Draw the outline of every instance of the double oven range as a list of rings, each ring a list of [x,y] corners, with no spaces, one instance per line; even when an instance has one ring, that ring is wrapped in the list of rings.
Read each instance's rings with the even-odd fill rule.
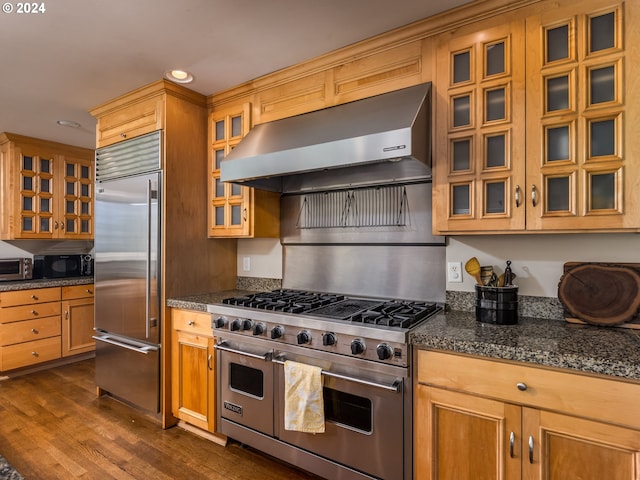
[[[220,304],[209,305],[208,310],[212,315],[212,328],[217,341],[218,432],[324,477],[338,480],[357,479],[409,479],[412,475],[411,457],[412,435],[412,390],[409,372],[411,357],[407,333],[442,308],[436,303],[349,296],[311,291],[283,289],[226,299]],[[318,366],[322,369],[325,416],[325,433],[315,434],[284,430],[284,362],[288,360]]]

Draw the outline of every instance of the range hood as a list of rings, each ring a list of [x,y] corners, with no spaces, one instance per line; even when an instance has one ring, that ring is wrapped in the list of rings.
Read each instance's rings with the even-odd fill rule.
[[[353,187],[363,185],[397,183],[431,178],[430,132],[430,83],[426,83],[329,108],[258,125],[251,130],[247,135],[221,163],[221,180],[283,193],[311,190]]]

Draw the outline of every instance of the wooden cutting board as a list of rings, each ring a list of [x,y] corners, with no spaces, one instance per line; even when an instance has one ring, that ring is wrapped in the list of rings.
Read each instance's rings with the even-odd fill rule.
[[[569,262],[564,264],[564,273],[558,286],[558,297],[565,309],[565,320],[574,323],[585,323],[603,326],[620,326],[630,328],[640,328],[640,320],[638,316],[640,305],[640,264],[626,263]]]

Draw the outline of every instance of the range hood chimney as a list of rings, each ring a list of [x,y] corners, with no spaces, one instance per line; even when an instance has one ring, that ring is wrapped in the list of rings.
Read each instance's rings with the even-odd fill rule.
[[[351,187],[360,185],[387,184],[427,179],[431,177],[430,130],[430,82],[309,113],[257,125],[247,135],[221,163],[221,180],[278,192],[293,192]]]

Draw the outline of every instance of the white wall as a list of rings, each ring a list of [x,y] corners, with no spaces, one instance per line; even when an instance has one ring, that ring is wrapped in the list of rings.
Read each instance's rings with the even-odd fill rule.
[[[263,278],[282,279],[282,248],[279,238],[257,238],[255,239],[242,239],[238,240],[237,249],[237,275],[245,277],[256,277]],[[250,270],[245,270],[244,267],[245,258],[248,258]]]
[[[26,251],[16,247],[4,241],[0,241],[0,258],[13,258],[26,257],[30,257],[33,255]]]
[[[462,261],[463,283],[447,283],[447,290],[473,292],[475,282],[471,276],[464,271],[464,264],[472,256],[477,257],[481,265],[491,265],[501,274],[504,270],[506,260],[512,260],[512,271],[518,275],[514,283],[519,286],[519,293],[525,295],[548,297],[557,297],[557,287],[563,272],[563,263],[574,261],[640,263],[640,234],[568,234],[564,235],[547,234],[543,235],[506,235],[449,237],[446,251],[447,261]]]

